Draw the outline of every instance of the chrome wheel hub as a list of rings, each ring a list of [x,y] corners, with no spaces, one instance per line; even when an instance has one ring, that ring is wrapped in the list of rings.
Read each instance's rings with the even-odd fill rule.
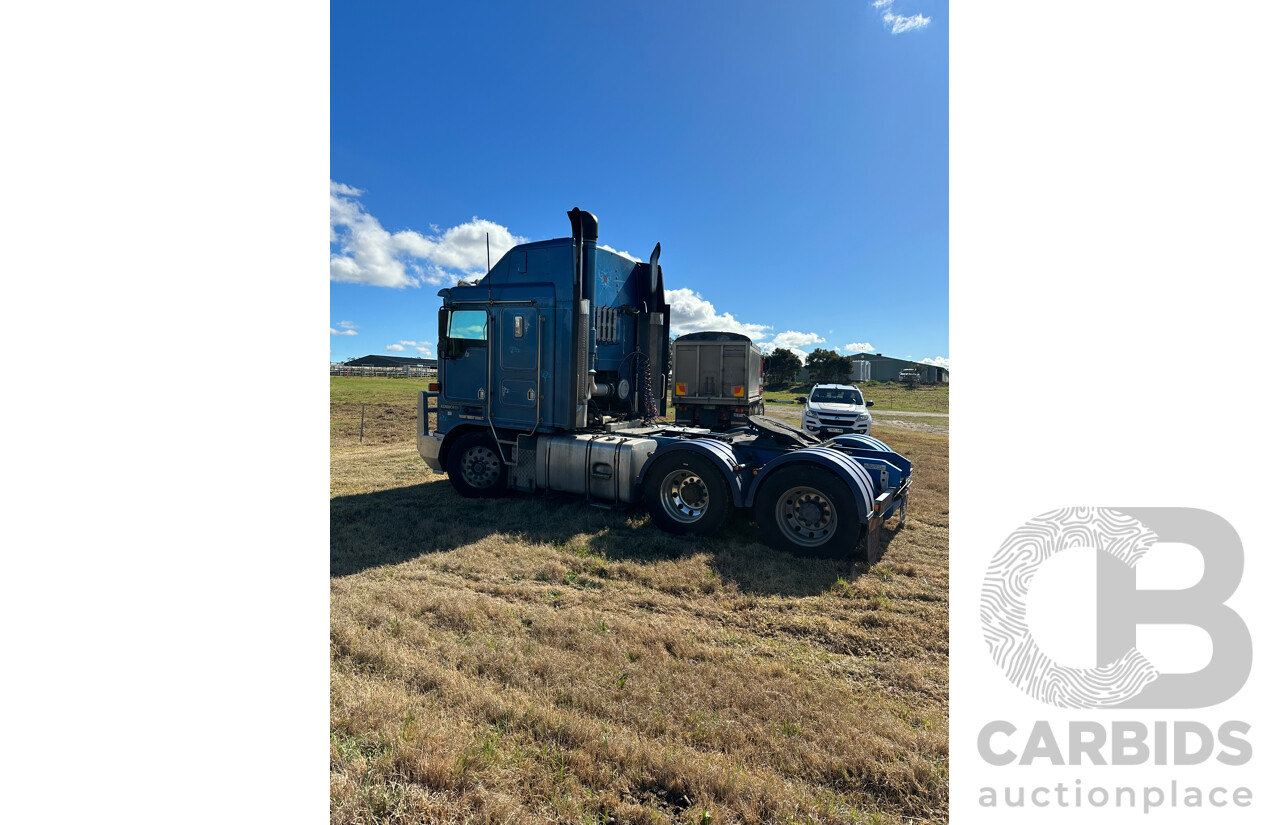
[[[693,523],[702,518],[709,503],[709,492],[705,483],[699,476],[685,469],[680,469],[669,472],[662,482],[662,506],[665,513],[673,519],[682,523]]]

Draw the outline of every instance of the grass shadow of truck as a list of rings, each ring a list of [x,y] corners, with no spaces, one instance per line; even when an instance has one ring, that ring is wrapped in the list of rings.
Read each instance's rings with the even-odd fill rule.
[[[511,553],[550,551],[571,556],[593,556],[606,566],[627,563],[650,565],[710,553],[707,575],[735,585],[744,594],[802,597],[823,594],[842,581],[850,582],[866,570],[864,565],[852,566],[848,560],[802,558],[773,550],[756,541],[756,529],[742,517],[736,518],[715,538],[676,537],[653,526],[641,508],[622,510],[594,508],[569,495],[518,496],[501,499],[460,499],[444,479],[409,486],[332,498],[330,508],[331,545],[330,576],[339,577],[474,545],[485,545]]]

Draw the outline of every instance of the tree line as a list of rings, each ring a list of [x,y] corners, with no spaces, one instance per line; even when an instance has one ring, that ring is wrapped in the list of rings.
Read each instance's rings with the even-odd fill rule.
[[[763,358],[765,378],[767,384],[793,383],[802,367],[807,366],[810,372],[810,379],[817,383],[834,383],[846,380],[853,369],[854,358],[850,356],[843,356],[832,350],[815,348],[804,361],[793,351],[783,348],[779,348]]]

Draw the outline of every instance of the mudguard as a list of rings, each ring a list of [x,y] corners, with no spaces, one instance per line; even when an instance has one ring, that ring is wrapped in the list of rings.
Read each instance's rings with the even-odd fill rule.
[[[846,448],[840,451],[852,456],[869,472],[876,484],[877,493],[898,489],[910,474],[910,463],[895,453],[890,453],[879,451]],[[902,463],[906,464],[905,472],[902,467]]]
[[[853,491],[860,521],[866,524],[873,507],[877,484],[863,466],[852,456],[833,448],[819,446],[788,452],[771,461],[755,478],[747,494],[745,506],[751,506],[763,482],[780,467],[797,462],[811,463],[829,470],[846,483]]]
[[[707,457],[722,473],[730,489],[735,507],[743,507],[745,496],[743,481],[740,473],[735,469],[739,466],[735,453],[729,445],[714,439],[689,439],[669,443],[657,449],[643,467],[638,478],[638,484],[643,487],[648,472],[657,459],[667,454],[681,450],[692,451]]]
[[[838,436],[833,439],[836,443],[853,447],[889,452],[893,452],[892,448],[880,440],[869,435],[855,434],[847,434]]]
[[[849,454],[859,457],[887,460],[901,471],[904,478],[910,477],[912,470],[912,465],[909,459],[897,453],[885,443],[868,435],[856,435],[850,434],[836,437],[834,441],[838,446],[845,449]],[[878,452],[891,454],[891,457],[874,455]],[[894,482],[894,486],[898,486],[901,482]]]

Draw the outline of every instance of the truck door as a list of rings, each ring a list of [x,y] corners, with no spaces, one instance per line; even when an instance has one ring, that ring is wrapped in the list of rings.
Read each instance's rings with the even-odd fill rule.
[[[730,393],[724,389],[725,378],[724,373],[724,344],[712,343],[701,345],[699,353],[698,376],[698,395],[707,398],[722,398]]]
[[[484,416],[488,376],[490,326],[488,310],[482,306],[476,307],[457,306],[441,308],[440,324],[439,369],[443,395],[447,401],[461,405],[460,414],[465,417]]]
[[[536,423],[539,407],[545,405],[546,399],[542,397],[538,382],[539,352],[542,337],[536,308],[531,306],[501,307],[495,311],[496,324],[495,393],[492,409],[493,418],[508,426],[519,427],[531,427]]]

